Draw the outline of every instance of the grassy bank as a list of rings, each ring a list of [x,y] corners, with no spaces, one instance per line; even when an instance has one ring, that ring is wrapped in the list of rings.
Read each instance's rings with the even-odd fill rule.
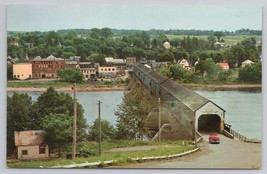
[[[32,161],[24,161],[10,162],[6,165],[10,168],[40,168],[40,166],[47,168],[54,166],[61,165],[67,165],[73,162],[77,164],[86,162],[92,162],[112,160],[118,160],[114,165],[118,166],[131,163],[133,162],[128,159],[131,158],[135,158],[155,156],[169,155],[181,153],[190,150],[191,150],[195,147],[189,143],[185,143],[185,146],[182,141],[170,142],[169,141],[163,142],[153,142],[131,141],[105,141],[103,144],[103,151],[101,157],[92,155],[93,156],[76,158],[75,160],[69,160],[64,157],[60,158],[46,160]],[[115,148],[126,147],[141,147],[138,149],[142,149],[142,146],[155,146],[157,147],[149,150],[128,151],[124,151],[120,152],[119,150],[115,152],[111,152],[110,150]],[[78,144],[79,147],[87,145],[91,148],[91,150],[97,152],[97,142],[85,142]],[[102,167],[104,166],[99,166]]]
[[[182,85],[193,90],[199,90],[218,91],[232,91],[236,90],[245,91],[260,91],[262,88],[262,84],[184,84]]]
[[[188,88],[195,90],[261,90],[262,86],[262,84],[258,84],[243,82],[237,80],[237,71],[233,71],[233,72],[228,81],[223,83],[218,82],[204,83],[184,83],[176,82]],[[50,87],[54,87],[56,89],[63,91],[68,91],[72,90],[73,83],[62,82],[56,81],[9,81],[8,80],[7,85],[9,91],[44,91],[48,88]],[[126,86],[126,82],[112,82],[106,81],[104,82],[84,83],[78,84],[76,85],[78,91],[98,91],[119,90],[124,90]]]

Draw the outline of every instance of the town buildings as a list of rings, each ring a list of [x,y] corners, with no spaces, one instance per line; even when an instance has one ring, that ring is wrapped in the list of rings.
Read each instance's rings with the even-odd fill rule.
[[[32,77],[32,64],[30,63],[16,63],[14,64],[13,65],[13,78],[16,79],[22,80],[31,79]]]
[[[32,61],[31,59],[32,68],[32,72],[33,78],[37,79],[44,78],[57,78],[57,71],[60,69],[64,69],[65,67],[65,60],[61,58],[57,58],[51,55],[50,56],[44,59],[43,59],[39,56],[35,57]]]
[[[134,64],[137,62],[136,57],[126,57],[126,69],[132,69]]]
[[[67,60],[50,55],[46,58],[42,58],[39,56],[27,61],[26,63],[22,63],[14,62],[10,56],[8,57],[8,61],[13,67],[13,77],[17,79],[23,80],[30,79],[39,79],[58,78],[58,70],[63,69],[70,69],[80,71],[83,75],[85,80],[91,79],[95,79],[97,77],[103,78],[104,77],[113,77],[125,75],[125,70],[127,70],[126,64],[126,60],[120,59],[106,58],[105,66],[100,66],[99,63],[89,62],[80,62],[80,58],[74,58]],[[127,59],[128,67],[129,69],[136,61],[136,57],[132,57]]]

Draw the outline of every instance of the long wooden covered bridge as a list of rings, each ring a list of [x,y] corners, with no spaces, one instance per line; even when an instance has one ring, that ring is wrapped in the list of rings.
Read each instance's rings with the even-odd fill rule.
[[[199,132],[215,132],[222,133],[224,129],[225,110],[210,100],[179,84],[175,82],[167,77],[160,74],[156,72],[150,68],[142,64],[135,64],[133,71],[133,77],[128,87],[129,90],[133,89],[136,85],[140,85],[146,88],[150,91],[152,96],[156,97],[160,102],[160,109],[153,109],[150,113],[148,118],[148,124],[150,128],[156,131],[160,130],[154,138],[157,136],[161,136],[161,139],[173,140],[184,139],[191,139],[195,140],[199,136]],[[161,115],[159,118],[159,113]]]

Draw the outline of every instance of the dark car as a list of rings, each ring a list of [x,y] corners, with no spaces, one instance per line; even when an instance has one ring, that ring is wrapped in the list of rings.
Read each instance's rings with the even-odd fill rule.
[[[209,139],[209,143],[212,144],[220,144],[220,139],[217,134],[210,134]]]

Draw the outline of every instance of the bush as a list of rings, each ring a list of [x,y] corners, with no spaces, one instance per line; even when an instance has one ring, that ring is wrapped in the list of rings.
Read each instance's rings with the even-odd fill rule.
[[[256,64],[249,65],[239,70],[239,77],[238,75],[239,80],[241,80],[249,82],[261,82],[262,78],[262,64],[260,63],[254,63]]]
[[[60,81],[75,83],[81,83],[83,80],[83,74],[79,71],[68,69],[66,70],[60,70],[59,69],[58,74],[60,78]]]

